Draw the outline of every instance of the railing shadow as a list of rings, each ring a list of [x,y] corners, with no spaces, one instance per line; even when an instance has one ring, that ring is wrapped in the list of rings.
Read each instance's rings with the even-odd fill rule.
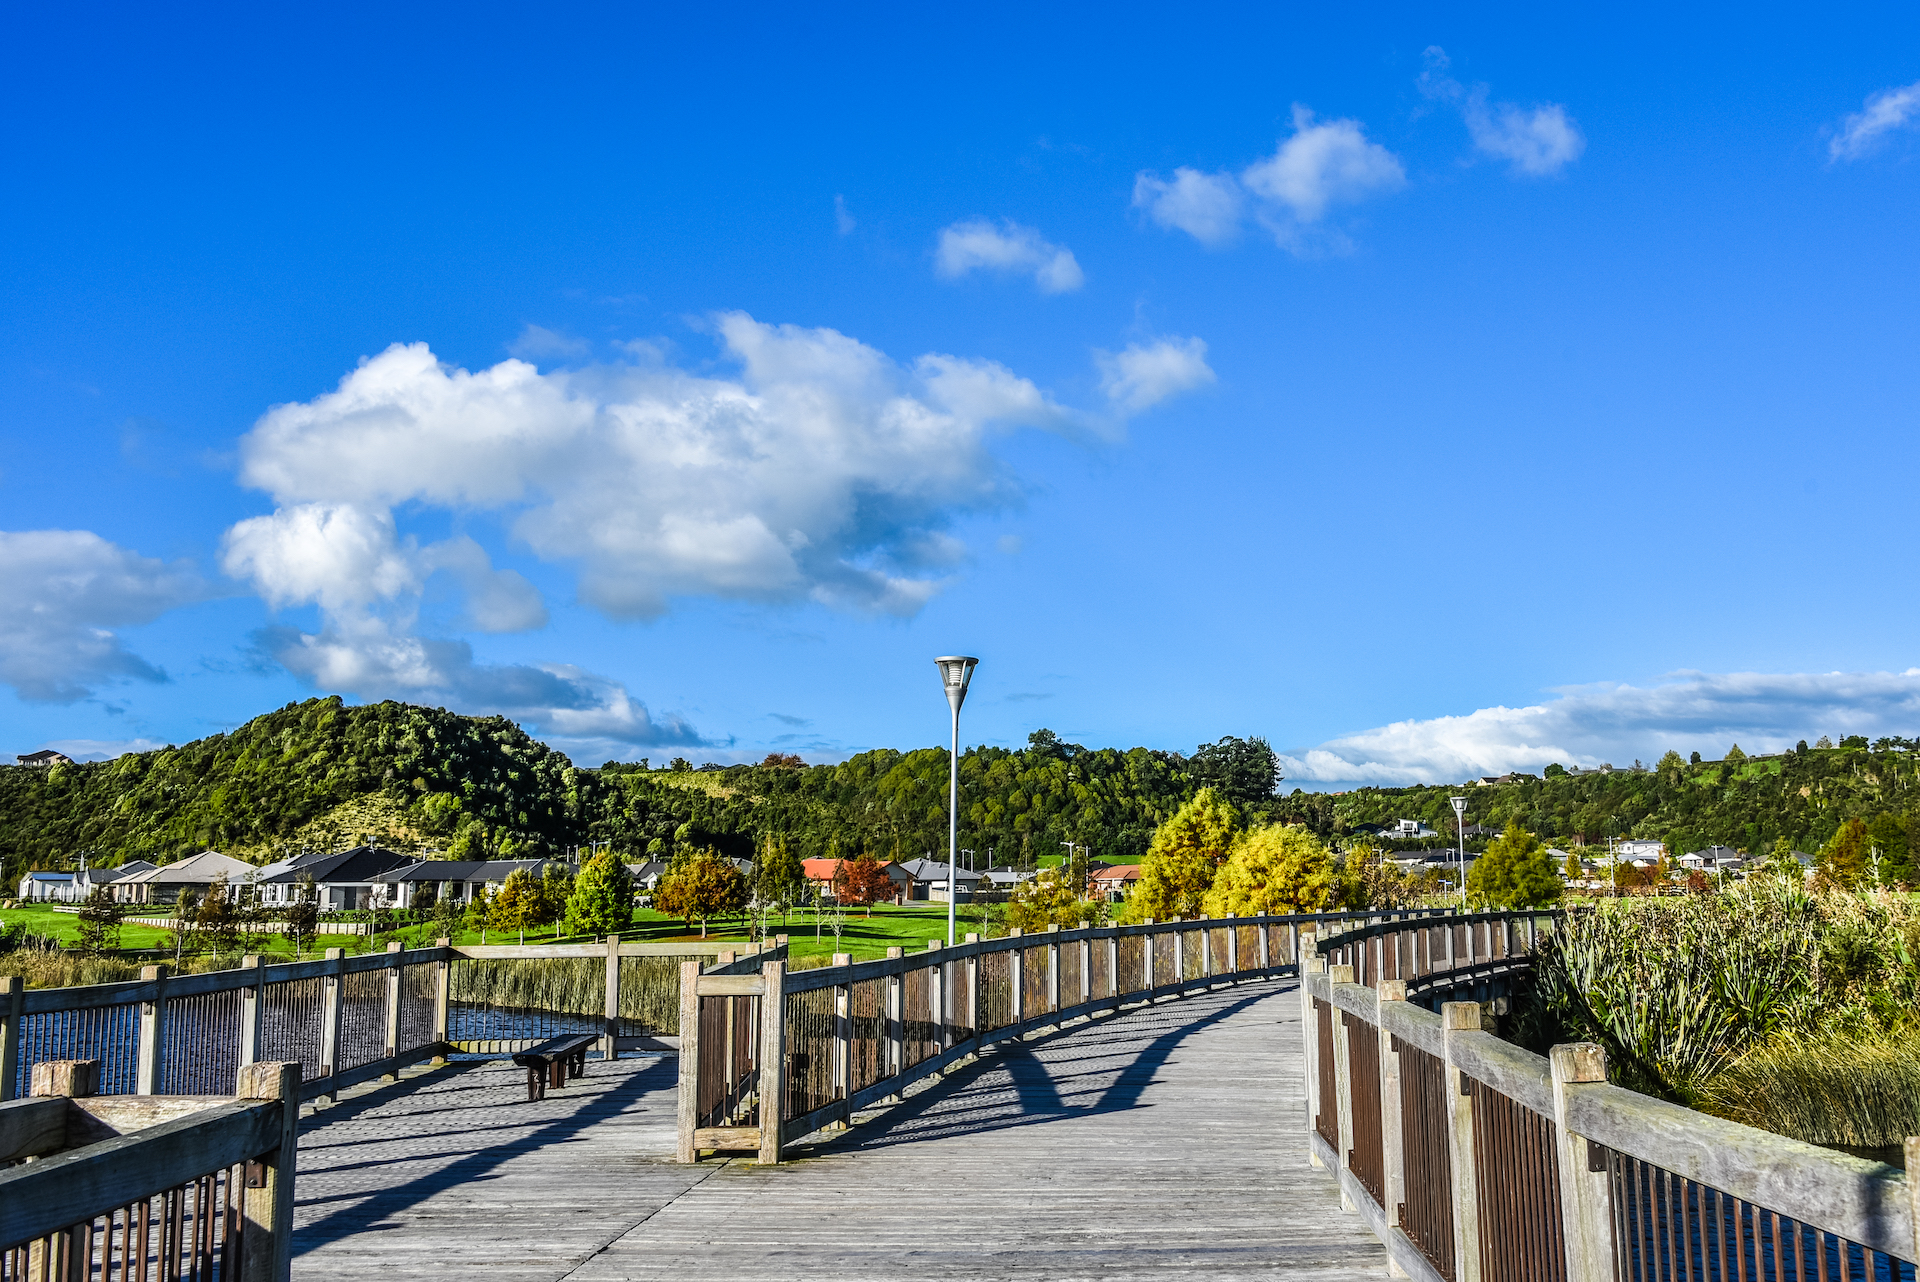
[[[581,1098],[571,1111],[524,1131],[515,1138],[491,1143],[406,1182],[361,1193],[296,1199],[299,1206],[351,1199],[352,1204],[329,1212],[295,1230],[292,1253],[297,1256],[378,1226],[379,1222],[449,1188],[495,1178],[494,1170],[529,1149],[565,1141],[621,1111],[644,1095],[673,1090],[677,1082],[677,1061],[666,1056]],[[392,1106],[400,1096],[380,1091],[376,1097],[333,1108],[308,1122],[315,1131],[332,1121],[350,1120],[357,1112]],[[415,1079],[420,1085],[441,1084],[487,1066],[473,1061]],[[473,1128],[469,1133],[478,1135],[512,1126],[490,1117],[492,1124]],[[395,1161],[415,1162],[431,1156],[413,1150]],[[368,1162],[328,1168],[327,1173],[379,1164]],[[549,1106],[559,1097],[548,1097]]]
[[[1295,980],[1285,979],[1182,998],[1105,1016],[1028,1040],[997,1043],[977,1059],[848,1132],[798,1145],[812,1152],[855,1152],[1043,1124],[1142,1107],[1141,1096],[1184,1039],[1277,994],[1295,991]],[[1078,1054],[1055,1056],[1046,1052],[1064,1042],[1074,1042]],[[1211,997],[1221,1002],[1192,1019],[1184,1017]],[[1173,1023],[1155,1034],[1154,1027]]]

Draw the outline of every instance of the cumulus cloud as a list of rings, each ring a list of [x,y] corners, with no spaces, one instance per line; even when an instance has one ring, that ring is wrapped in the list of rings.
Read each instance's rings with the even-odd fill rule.
[[[1355,204],[1405,185],[1405,169],[1391,151],[1366,137],[1363,123],[1351,119],[1317,120],[1309,108],[1296,104],[1293,109],[1293,135],[1280,141],[1273,155],[1253,163],[1236,176],[1223,172],[1209,175],[1183,166],[1168,181],[1150,170],[1137,173],[1132,202],[1156,223],[1188,232],[1203,244],[1216,247],[1234,240],[1249,212],[1272,233],[1279,244],[1296,252],[1343,244],[1341,235],[1319,228],[1335,206]]]
[[[1070,250],[1046,241],[1036,230],[1008,220],[997,226],[984,218],[956,222],[939,233],[935,262],[938,275],[953,280],[978,270],[1033,276],[1041,292],[1051,294],[1075,291],[1084,284],[1084,275]]]
[[[1514,770],[1537,773],[1549,762],[1581,767],[1654,760],[1670,749],[1716,757],[1735,741],[1749,752],[1778,752],[1819,736],[1911,734],[1920,726],[1920,667],[1898,673],[1763,674],[1681,674],[1677,680],[1654,686],[1609,685],[1574,688],[1547,702],[1521,708],[1493,707],[1462,715],[1400,722],[1280,755],[1284,775],[1299,782],[1396,785],[1453,783]]]
[[[1856,160],[1876,150],[1892,132],[1912,125],[1920,115],[1920,81],[1909,85],[1880,91],[1867,98],[1862,111],[1848,115],[1829,142],[1830,157],[1834,160]]]
[[[190,565],[144,557],[87,531],[0,532],[0,682],[11,686],[23,700],[71,704],[93,693],[91,683],[123,679],[164,682],[165,673],[126,648],[111,628],[147,623],[172,608],[205,597],[206,585]]]
[[[1224,173],[1209,174],[1187,167],[1178,167],[1169,181],[1147,170],[1136,175],[1133,197],[1133,207],[1143,210],[1151,220],[1163,227],[1185,231],[1207,247],[1220,247],[1238,239],[1247,199],[1234,176]]]
[[[1425,51],[1427,68],[1418,82],[1424,95],[1453,105],[1461,111],[1476,150],[1507,161],[1513,171],[1537,177],[1555,175],[1585,152],[1586,139],[1561,104],[1548,103],[1529,107],[1489,101],[1491,91],[1485,83],[1469,87],[1445,74],[1451,62],[1444,50],[1435,45]]]
[[[1207,344],[1197,337],[1161,339],[1145,344],[1131,344],[1118,353],[1096,352],[1103,393],[1122,414],[1137,414],[1183,392],[1215,381],[1215,374],[1206,361]]]

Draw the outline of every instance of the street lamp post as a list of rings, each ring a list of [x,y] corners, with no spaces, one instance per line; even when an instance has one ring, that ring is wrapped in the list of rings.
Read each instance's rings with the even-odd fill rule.
[[[943,656],[936,659],[952,714],[952,729],[950,770],[948,916],[948,947],[955,944],[955,919],[957,880],[958,720],[973,671],[978,662],[978,658],[966,656]]]
[[[1449,799],[1456,815],[1456,828],[1458,840],[1458,867],[1462,900],[1462,910],[1465,911],[1467,904],[1464,859],[1464,816],[1468,800],[1462,796],[1454,796]]]

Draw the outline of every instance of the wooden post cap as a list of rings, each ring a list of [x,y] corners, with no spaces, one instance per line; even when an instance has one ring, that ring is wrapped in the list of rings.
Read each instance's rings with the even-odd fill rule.
[[[1058,922],[1051,922],[1047,927],[1047,932],[1055,932],[1061,929],[1061,928]]]
[[[964,936],[963,942],[971,944],[977,943],[981,940],[978,933],[969,933]],[[934,940],[929,942],[929,948],[940,947],[941,941]]]
[[[169,969],[165,964],[147,965],[142,968],[140,977],[142,981],[150,982],[166,978]]]
[[[345,955],[345,949],[340,947],[330,947],[325,950],[325,959],[330,961],[343,959]]]
[[[1549,1058],[1552,1075],[1556,1081],[1571,1083],[1602,1083],[1607,1081],[1606,1056],[1604,1048],[1596,1043],[1585,1042],[1556,1045],[1551,1048]]]
[[[938,939],[929,939],[927,942],[927,950],[932,951],[943,947],[945,941]],[[978,942],[978,936],[971,934],[966,936],[966,942]]]
[[[1453,1031],[1480,1031],[1482,1022],[1480,1005],[1474,1002],[1445,1002],[1442,1006],[1443,1029]]]
[[[47,1060],[33,1064],[30,1077],[30,1095],[35,1096],[58,1096],[72,1098],[88,1098],[97,1093],[100,1059],[83,1060]]]
[[[1024,933],[1022,929],[1018,928],[1010,928],[1007,933],[1007,938],[1014,938],[1021,937]]]
[[[1407,981],[1403,979],[1389,979],[1381,981],[1377,988],[1378,998],[1381,1002],[1393,1001],[1405,1001],[1407,997]]]
[[[400,952],[403,948],[403,942],[396,940],[391,940],[386,946],[386,952],[391,953]]]
[[[240,969],[256,969],[262,965],[262,956],[253,954],[242,955],[240,962]]]
[[[435,940],[435,946],[440,947],[447,947],[451,945],[451,939],[448,937],[441,937]]]
[[[903,957],[904,951],[903,947],[891,946],[885,949],[885,956],[889,959],[894,959]]]
[[[840,966],[850,966],[852,962],[851,953],[834,953],[832,956],[832,965],[837,967]]]
[[[1088,929],[1090,927],[1090,923],[1085,920],[1078,922],[1077,929],[1084,930]]]
[[[264,1061],[241,1066],[237,1075],[236,1096],[243,1099],[299,1100],[301,1076],[301,1063],[289,1061]]]
[[[1331,984],[1351,984],[1355,982],[1355,971],[1353,965],[1336,964],[1329,967],[1329,979]]]

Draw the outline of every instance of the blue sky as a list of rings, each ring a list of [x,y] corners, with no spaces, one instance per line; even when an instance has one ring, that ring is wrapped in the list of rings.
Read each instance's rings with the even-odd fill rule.
[[[1085,743],[1183,748],[1226,734],[1266,735],[1298,782],[1448,780],[1502,769],[1787,745],[1800,736],[1920,732],[1919,616],[1904,516],[1915,456],[1920,19],[1891,5],[1787,24],[1731,11],[1378,8],[1358,18],[1317,8],[842,10],[636,8],[544,14],[469,6],[275,15],[252,9],[16,9],[8,61],[0,400],[0,719],[13,752],[55,743],[93,754],[199,737],[315,691],[507,713],[578,757],[813,758],[944,739],[933,654],[981,655],[964,737],[1016,745],[1042,724]]]

